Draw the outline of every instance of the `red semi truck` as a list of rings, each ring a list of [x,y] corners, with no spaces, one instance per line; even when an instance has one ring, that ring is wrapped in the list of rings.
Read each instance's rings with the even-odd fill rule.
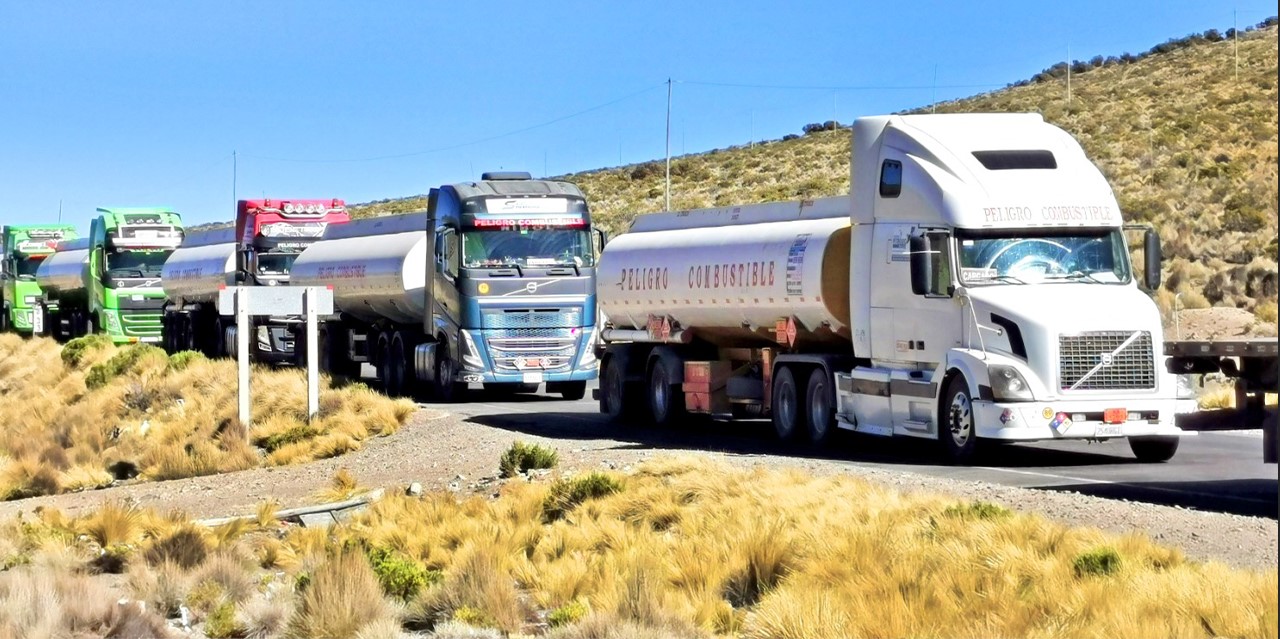
[[[235,226],[190,234],[164,264],[162,276],[168,301],[165,308],[163,344],[170,352],[197,350],[214,357],[235,355],[237,329],[233,318],[221,315],[217,306],[220,289],[229,286],[276,286],[289,284],[293,261],[309,246],[323,237],[326,227],[350,221],[342,199],[261,199],[238,201]],[[256,318],[251,341],[254,358],[264,361],[287,362],[294,359],[294,338],[289,328],[300,320],[293,317]]]

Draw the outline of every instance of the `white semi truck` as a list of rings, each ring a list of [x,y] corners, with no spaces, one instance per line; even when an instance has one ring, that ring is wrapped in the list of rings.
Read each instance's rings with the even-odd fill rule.
[[[1142,461],[1166,461],[1175,454],[1181,434],[1174,413],[1191,409],[1190,388],[1163,367],[1161,322],[1156,305],[1137,285],[1120,211],[1107,181],[1071,136],[1032,113],[861,117],[852,127],[851,196],[643,215],[603,250],[599,268],[599,303],[605,317],[599,406],[615,419],[647,414],[656,423],[670,423],[687,412],[729,417],[770,416],[779,438],[826,441],[836,428],[875,435],[935,440],[952,461],[964,463],[987,441],[1126,439]],[[1152,290],[1159,285],[1160,239],[1144,227],[1145,285]]]

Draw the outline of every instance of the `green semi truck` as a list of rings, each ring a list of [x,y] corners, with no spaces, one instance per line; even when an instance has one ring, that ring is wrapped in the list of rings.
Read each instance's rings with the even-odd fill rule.
[[[58,241],[76,238],[75,228],[71,225],[47,225],[0,225],[0,332],[16,331],[21,334],[32,334],[32,306],[41,296],[41,291],[35,277],[36,270],[43,260],[53,254]]]
[[[59,243],[56,252],[42,263],[36,272],[36,281],[44,293],[36,303],[33,321],[36,334],[50,335],[62,341],[95,332],[105,332],[117,343],[160,342],[165,294],[161,285],[161,269],[169,254],[182,243],[184,235],[180,214],[162,207],[98,208],[87,238]]]

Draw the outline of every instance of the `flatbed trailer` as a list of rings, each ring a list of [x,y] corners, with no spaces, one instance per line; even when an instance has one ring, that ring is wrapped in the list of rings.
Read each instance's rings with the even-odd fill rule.
[[[1276,463],[1280,457],[1280,443],[1277,439],[1277,408],[1265,406],[1265,394],[1280,392],[1277,373],[1280,368],[1280,344],[1273,338],[1253,338],[1234,340],[1210,340],[1206,341],[1184,340],[1166,341],[1164,347],[1168,371],[1177,374],[1197,374],[1220,373],[1234,380],[1236,397],[1235,408],[1201,411],[1179,415],[1178,426],[1187,431],[1244,430],[1261,429],[1263,434],[1264,458],[1265,463]]]

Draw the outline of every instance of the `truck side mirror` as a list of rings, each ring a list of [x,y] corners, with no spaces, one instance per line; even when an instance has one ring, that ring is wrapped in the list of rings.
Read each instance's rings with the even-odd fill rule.
[[[594,251],[595,256],[598,257],[607,243],[608,239],[608,235],[603,229],[598,228],[593,229],[595,242]]]
[[[933,255],[927,235],[910,236],[909,244],[910,272],[912,292],[916,295],[926,295],[933,290],[932,276],[933,272],[932,263]]]
[[[1161,272],[1162,252],[1159,234],[1153,229],[1147,228],[1144,238],[1144,247],[1145,267],[1144,278],[1146,287],[1152,291],[1158,290],[1161,283]]]

